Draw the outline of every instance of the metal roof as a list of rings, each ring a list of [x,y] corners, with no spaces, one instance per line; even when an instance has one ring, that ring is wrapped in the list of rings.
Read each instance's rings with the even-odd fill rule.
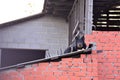
[[[75,0],[46,0],[45,3],[44,12],[48,13],[46,14],[51,14],[55,16],[60,16],[64,17],[68,16],[69,13],[73,5]],[[111,8],[115,9],[114,8],[115,6],[120,5],[120,0],[93,0],[93,4],[94,12],[93,10],[94,16],[98,16],[102,13],[100,12],[104,12],[110,9]]]

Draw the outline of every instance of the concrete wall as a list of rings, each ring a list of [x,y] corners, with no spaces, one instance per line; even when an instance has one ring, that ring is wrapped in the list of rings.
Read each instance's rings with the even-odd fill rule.
[[[49,49],[50,54],[51,53],[54,53],[55,54],[57,50],[66,48],[68,44],[68,25],[66,21],[64,19],[55,17],[47,16],[45,16],[43,17],[29,21],[18,24],[12,26],[6,27],[0,29],[0,48],[11,48],[28,49]]]

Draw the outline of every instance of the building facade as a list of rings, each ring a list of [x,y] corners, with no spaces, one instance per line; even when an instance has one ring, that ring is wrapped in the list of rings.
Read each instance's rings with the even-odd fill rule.
[[[84,53],[86,54],[79,54],[79,57],[76,58],[73,54],[73,56],[65,57],[61,58],[61,60],[57,60],[57,62],[52,60],[45,62],[43,61],[24,65],[24,67],[21,67],[7,68],[0,73],[0,79],[5,80],[56,80],[120,80],[120,59],[119,61],[120,55],[119,56],[120,50],[120,29],[119,25],[120,25],[119,21],[120,17],[120,10],[119,5],[120,7],[120,1],[118,0],[68,0],[46,0],[45,2],[45,6],[43,12],[50,15],[57,16],[56,20],[56,18],[52,18],[53,21],[59,21],[54,23],[52,21],[51,24],[52,26],[48,29],[51,30],[49,35],[54,33],[50,33],[52,32],[51,28],[54,27],[58,35],[57,36],[59,35],[58,31],[60,30],[61,31],[59,32],[63,34],[59,36],[61,37],[64,36],[62,39],[63,42],[60,44],[53,39],[53,44],[58,43],[56,44],[64,45],[64,47],[63,48],[67,46],[65,45],[71,44],[72,40],[73,39],[75,35],[73,34],[76,30],[80,29],[79,30],[84,32],[85,40],[86,44],[88,45],[92,42],[96,43],[97,47],[96,50],[92,50],[91,54]],[[60,17],[64,18],[64,19],[60,20],[58,17]],[[52,58],[57,59],[58,55]],[[58,25],[59,23],[59,27],[54,26],[55,24]],[[47,18],[45,18],[46,21],[50,20]],[[48,36],[49,40],[50,39],[52,37]],[[66,34],[62,33],[64,30]],[[69,22],[68,23],[64,22],[66,21],[65,20]],[[66,41],[65,44],[63,44],[64,41]],[[61,25],[65,25],[63,26],[61,28]],[[50,25],[49,26],[45,26],[45,27],[49,27]],[[47,25],[47,22],[46,24],[43,25]],[[30,29],[34,30],[33,28]],[[69,28],[68,26],[69,23]],[[17,27],[20,28],[22,27]],[[40,31],[39,29],[38,32]],[[58,39],[59,42],[59,37]]]

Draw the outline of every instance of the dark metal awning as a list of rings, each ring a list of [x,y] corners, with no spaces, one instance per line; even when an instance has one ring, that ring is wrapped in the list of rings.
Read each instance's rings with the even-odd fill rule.
[[[68,14],[69,14],[71,9],[73,5],[75,0],[45,0],[44,10],[43,11],[48,14],[51,14],[55,16],[63,17],[67,18]],[[120,5],[120,0],[93,0],[93,8],[94,8],[93,12],[95,17],[94,18],[100,15],[101,13],[106,11],[112,8],[112,9],[116,9],[114,7],[118,5]]]
[[[70,11],[75,0],[46,0],[45,2],[44,11],[45,13],[55,15],[53,16],[65,17],[65,19],[68,15]]]

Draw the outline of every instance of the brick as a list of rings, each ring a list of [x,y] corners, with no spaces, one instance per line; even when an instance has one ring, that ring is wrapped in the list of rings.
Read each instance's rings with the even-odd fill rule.
[[[60,65],[58,66],[67,66],[72,64],[72,62],[70,62],[62,61]]]
[[[20,74],[16,71],[11,71],[7,73],[10,74],[8,75],[15,76]]]
[[[75,72],[80,72],[81,69],[76,67],[72,68],[70,68],[70,71]]]
[[[58,70],[63,71],[67,71],[72,70],[68,67],[59,67]]]
[[[86,58],[91,59],[92,57],[91,53],[90,55],[89,53],[87,56],[86,54]]]
[[[83,59],[81,58],[73,58],[73,62],[83,63]]]
[[[62,72],[60,71],[55,71],[54,74],[56,76],[62,76]]]
[[[53,66],[59,66],[61,64],[58,62],[50,62],[50,65]]]
[[[92,60],[88,58],[84,58],[83,62],[86,63],[88,63],[92,61]]]
[[[113,74],[118,75],[119,74],[118,70],[114,70],[113,73]]]
[[[67,76],[68,76],[68,72],[70,71],[62,71],[62,75]]]
[[[98,55],[96,55],[96,51],[94,55],[92,55],[92,59],[97,59],[98,57]],[[92,53],[93,53],[93,52],[92,51]]]
[[[13,77],[14,78],[10,80],[22,80],[22,77],[20,76],[17,76]]]
[[[67,64],[68,67],[72,67],[73,63],[72,62],[70,63]]]
[[[70,76],[70,80],[80,80],[80,77],[72,76]]]
[[[120,58],[120,54],[119,56],[118,52],[116,58],[119,59]]]
[[[105,63],[106,62],[117,62],[117,59],[106,59]]]
[[[99,70],[98,73],[98,75],[103,75],[103,71]]]
[[[92,67],[98,67],[98,63],[92,63]]]
[[[73,76],[74,74],[74,72],[68,72],[68,76]]]
[[[92,73],[93,72],[86,72],[86,75],[89,77],[93,76]]]
[[[89,77],[81,77],[81,80],[93,80]]]
[[[111,63],[103,63],[104,67],[109,67],[114,65]]]
[[[100,37],[100,42],[102,43],[106,43],[104,42],[109,41],[109,38],[106,38],[103,36]]]
[[[92,72],[92,76],[98,76],[98,72]]]
[[[53,76],[54,74],[54,72],[50,71],[46,71],[41,73],[43,74],[41,75],[49,76]]]
[[[115,58],[114,55],[111,54],[107,54],[106,58],[110,59],[114,59]]]
[[[92,68],[92,72],[98,72],[98,67],[97,66]]]
[[[110,66],[105,69],[107,70],[111,70],[111,71],[115,70],[115,67],[111,66]]]
[[[80,63],[80,67],[86,67],[87,66],[86,63]]]
[[[69,80],[69,77],[67,76],[60,76],[59,75],[58,80]]]
[[[63,58],[62,61],[65,62],[72,62],[73,59],[71,58]]]
[[[74,72],[74,75],[77,76],[82,76],[80,77],[86,76],[86,72],[82,72],[84,71],[80,72]]]
[[[73,62],[65,62],[62,61],[60,65],[62,67],[68,67],[68,64],[70,63],[71,64]]]
[[[48,66],[47,71],[58,71],[58,67],[54,66],[55,67],[49,67]]]
[[[119,72],[120,68],[120,67],[116,67],[116,71],[117,69]]]
[[[82,72],[86,72],[87,68],[86,70],[86,67],[82,67],[80,68]]]
[[[97,46],[97,50],[103,50],[103,46],[99,45]]]
[[[106,75],[114,74],[113,73],[114,70],[106,70],[108,71],[104,71]]]
[[[94,77],[93,80],[99,80],[99,78],[98,77]],[[102,80],[102,79],[101,78],[101,80]]]
[[[103,46],[103,50],[113,50],[113,47],[111,46],[112,47],[108,46]]]
[[[85,64],[88,66],[86,67],[92,67],[92,65],[94,64],[90,63]]]
[[[34,72],[34,69],[32,68],[24,68],[26,69],[22,69],[20,72],[20,74],[25,75],[23,76],[30,75],[33,70]]]
[[[86,71],[88,72],[92,72],[92,68],[90,67],[88,67]]]
[[[77,67],[79,67],[80,63],[74,62],[72,66],[75,67],[79,66]]]
[[[32,64],[33,69],[34,68],[39,66],[39,64]]]
[[[120,51],[120,45],[118,44],[114,45],[114,46],[113,50],[118,51]],[[116,43],[117,43],[117,42],[116,41]]]
[[[24,79],[27,80],[34,80],[34,76],[27,75],[29,76],[24,76]]]
[[[85,54],[81,54],[80,58],[82,59],[87,57],[86,56]]]
[[[45,76],[41,75],[43,76],[35,75],[34,78],[34,80],[47,80],[45,78],[47,77]]]
[[[36,66],[36,71],[42,71],[42,70],[46,71],[48,66],[38,66],[37,68]]]
[[[120,80],[120,76],[116,76],[115,79],[116,80]]]
[[[42,72],[40,71],[34,70],[36,71],[31,71],[31,75],[42,75]]]
[[[116,78],[112,75],[106,75],[106,78],[109,79],[113,79]]]
[[[108,59],[100,58],[99,57],[98,62],[101,63],[108,61],[106,60]]]
[[[39,63],[39,67],[40,66],[44,67],[49,66],[49,63]]]
[[[106,78],[105,79],[104,75],[100,75],[99,74],[98,79],[105,80]]]
[[[45,80],[55,80],[58,79],[54,76],[45,76]]]

